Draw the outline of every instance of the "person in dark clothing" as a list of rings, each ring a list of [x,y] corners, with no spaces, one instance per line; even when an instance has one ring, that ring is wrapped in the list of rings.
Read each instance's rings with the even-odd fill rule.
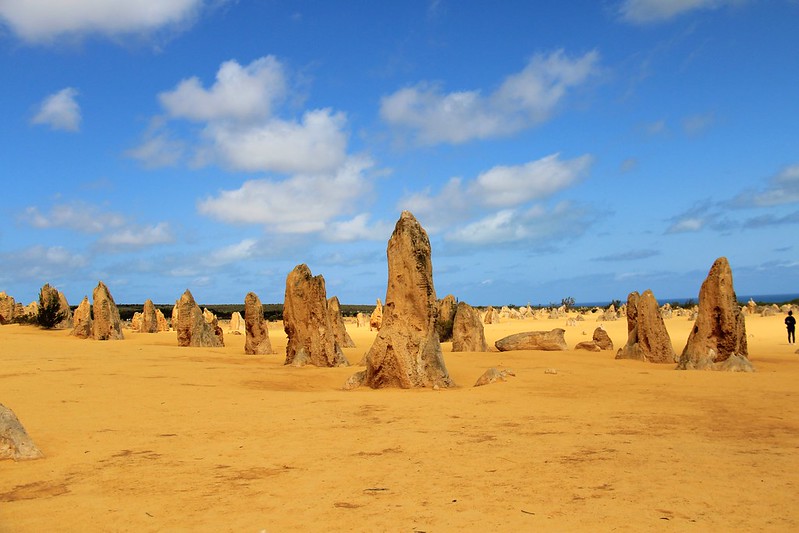
[[[787,328],[788,336],[788,340],[789,344],[795,344],[795,331],[796,319],[792,316],[793,314],[791,310],[789,310],[788,315],[785,319],[785,323]]]

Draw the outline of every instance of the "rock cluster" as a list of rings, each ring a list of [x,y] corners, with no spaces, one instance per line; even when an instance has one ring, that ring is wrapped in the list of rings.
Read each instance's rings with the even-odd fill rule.
[[[627,320],[628,338],[624,347],[620,348],[616,355],[616,359],[632,359],[656,363],[672,363],[676,361],[676,355],[656,300],[651,290],[647,290],[641,295],[637,292],[633,292],[628,295],[627,306]]]
[[[321,367],[345,366],[349,364],[336,340],[328,311],[324,278],[320,275],[314,277],[306,264],[299,264],[287,275],[283,315],[284,329],[288,337],[285,365],[303,366],[309,364]]]
[[[436,327],[437,300],[433,282],[430,243],[426,232],[414,216],[408,211],[403,211],[388,242],[387,250],[388,280],[383,322],[373,344],[365,357],[366,370],[353,375],[344,388],[352,388],[364,383],[373,388],[394,387],[408,388],[421,387],[448,387],[454,385],[446,369]]]
[[[446,342],[452,340],[454,323],[457,307],[456,299],[453,295],[449,294],[445,298],[438,300],[438,313],[436,323],[436,328],[441,342]]]
[[[272,349],[268,331],[267,323],[264,317],[262,304],[258,296],[254,292],[249,292],[245,298],[245,315],[244,319],[245,325],[245,353],[252,355],[261,355],[274,353]]]
[[[679,361],[678,369],[726,369],[718,365],[734,355],[737,361],[741,359],[748,361],[748,351],[744,317],[738,305],[734,289],[731,269],[728,261],[724,256],[715,261],[701,287],[699,295],[699,309],[695,323]]]
[[[221,335],[221,328],[216,328],[211,324],[207,322],[202,312],[192,296],[191,292],[187,289],[176,304],[177,312],[177,326],[175,327],[177,334],[178,345],[184,347],[224,347],[224,341]]]

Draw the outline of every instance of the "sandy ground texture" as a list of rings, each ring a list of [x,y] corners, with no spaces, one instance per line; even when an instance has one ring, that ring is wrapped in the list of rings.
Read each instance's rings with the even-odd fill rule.
[[[0,461],[0,532],[81,531],[375,531],[420,532],[465,531],[798,531],[799,519],[799,356],[787,341],[781,316],[746,318],[751,358],[758,372],[752,374],[673,370],[674,366],[615,360],[610,351],[451,353],[451,343],[443,344],[446,364],[458,387],[450,390],[341,390],[344,381],[360,367],[327,369],[283,367],[286,339],[278,323],[269,331],[277,355],[244,356],[244,336],[227,335],[224,349],[179,348],[174,333],[142,334],[126,331],[124,341],[78,340],[67,333],[14,325],[0,327],[0,402],[13,409],[47,458],[29,462]],[[565,320],[509,320],[485,327],[489,344],[510,333],[565,327],[568,346],[590,338],[597,321],[590,319],[568,328]],[[370,345],[375,333],[347,324],[357,347],[344,352],[356,364]],[[491,366],[514,369],[516,378],[474,389],[474,381]],[[678,355],[693,323],[683,317],[665,320]],[[626,320],[603,323],[617,348],[626,342]]]

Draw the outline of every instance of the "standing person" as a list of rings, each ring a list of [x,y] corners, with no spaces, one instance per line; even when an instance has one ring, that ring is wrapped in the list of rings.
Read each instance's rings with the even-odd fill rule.
[[[795,344],[795,331],[796,319],[792,316],[793,314],[791,310],[789,310],[788,315],[785,319],[785,323],[787,328],[788,336],[788,344]]]

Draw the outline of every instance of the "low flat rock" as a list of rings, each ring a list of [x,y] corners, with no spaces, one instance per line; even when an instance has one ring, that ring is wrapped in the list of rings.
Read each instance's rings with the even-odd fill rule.
[[[519,333],[505,337],[496,341],[495,346],[499,351],[526,350],[561,351],[568,349],[564,338],[565,330],[561,328],[556,328],[550,331],[535,331]]]
[[[516,376],[512,369],[498,369],[494,367],[487,369],[484,374],[479,377],[474,386],[475,387],[482,386],[494,383],[498,381],[507,381],[507,376]]]
[[[583,341],[579,343],[575,346],[575,350],[582,350],[594,352],[600,352],[601,348],[597,342],[593,340],[589,341]]]

